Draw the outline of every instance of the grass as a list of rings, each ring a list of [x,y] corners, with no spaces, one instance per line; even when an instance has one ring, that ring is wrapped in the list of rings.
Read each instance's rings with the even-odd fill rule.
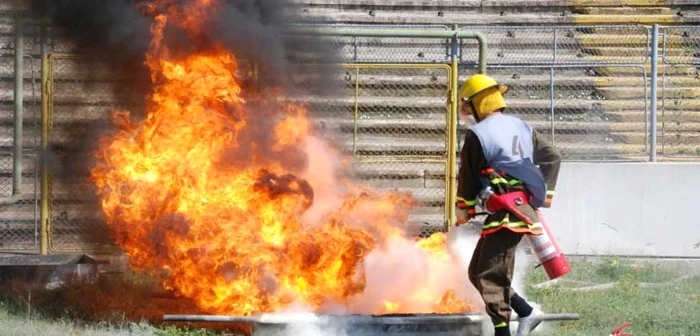
[[[549,287],[537,288],[532,285],[548,280],[542,269],[531,270],[527,276],[527,295],[529,300],[539,303],[546,312],[574,312],[580,315],[580,321],[549,324],[539,335],[594,336],[607,336],[617,327],[629,320],[634,325],[624,331],[641,336],[683,336],[697,335],[700,328],[700,275],[686,276],[677,270],[650,263],[636,263],[629,260],[613,258],[594,261],[586,260],[571,260],[573,270],[558,283]],[[595,289],[572,291],[572,288],[614,283],[613,286]]]
[[[609,258],[592,260],[570,259],[573,271],[556,284],[538,288],[533,285],[548,281],[542,269],[531,269],[526,277],[528,299],[538,303],[548,312],[574,312],[580,315],[580,321],[548,323],[537,335],[590,336],[607,336],[616,327],[627,321],[634,323],[627,331],[637,336],[677,336],[696,335],[700,327],[700,275],[687,276],[675,269],[652,263],[636,263],[627,259]],[[0,335],[16,336],[53,335],[117,336],[128,335],[185,336],[242,335],[229,325],[169,325],[161,323],[160,318],[164,313],[177,314],[197,314],[190,301],[173,297],[149,277],[132,273],[126,274],[105,276],[89,282],[75,280],[55,289],[33,287],[20,280],[0,283]],[[607,287],[590,289],[591,285],[614,284]],[[584,287],[590,290],[572,290]]]
[[[206,325],[214,328],[207,330],[203,326],[179,324],[175,325],[167,325],[162,322],[162,314],[199,314],[191,301],[176,297],[164,290],[150,277],[133,273],[125,273],[99,277],[92,281],[72,280],[57,288],[49,289],[38,286],[33,286],[22,279],[17,279],[0,283],[0,335],[32,336],[37,335],[57,335],[117,336],[128,335],[181,336],[242,335],[226,329],[231,325]]]
[[[132,322],[124,321],[119,324],[103,323],[93,324],[76,322],[68,319],[47,318],[36,315],[30,318],[18,314],[4,304],[0,304],[0,335],[7,336],[57,336],[72,335],[95,336],[194,336],[225,335],[203,329],[187,329],[174,326],[156,327],[144,321],[138,322]]]

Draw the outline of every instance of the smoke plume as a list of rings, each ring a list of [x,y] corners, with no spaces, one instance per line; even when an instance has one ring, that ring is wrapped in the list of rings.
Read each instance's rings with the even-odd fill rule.
[[[227,114],[205,116],[230,120],[232,125],[241,120],[246,122],[244,129],[233,130],[237,141],[218,158],[204,159],[225,167],[238,167],[254,163],[261,166],[275,165],[291,175],[262,174],[253,191],[276,197],[297,195],[303,198],[303,223],[307,228],[330,223],[343,223],[346,227],[360,228],[377,241],[378,248],[371,252],[362,263],[367,289],[345,308],[367,311],[381,310],[386,300],[402,301],[402,294],[420,289],[432,295],[455,289],[457,298],[469,298],[473,304],[481,301],[466,277],[466,266],[474,244],[457,241],[455,246],[467,260],[462,267],[437,262],[402,232],[408,220],[408,210],[415,205],[407,195],[393,194],[381,200],[359,187],[348,195],[347,163],[337,149],[316,136],[295,136],[294,132],[314,127],[303,123],[302,112],[280,108],[276,101],[279,87],[289,88],[300,70],[293,59],[299,55],[314,54],[316,58],[334,58],[333,51],[309,37],[298,43],[289,43],[284,39],[294,18],[281,14],[287,2],[279,0],[221,0],[216,13],[196,22],[204,26],[194,32],[183,25],[184,19],[176,20],[181,24],[166,22],[160,42],[167,47],[166,56],[176,58],[222,46],[234,53],[241,64],[240,72],[254,72],[243,64],[246,59],[257,66],[260,77],[243,84],[242,97],[247,108],[226,105],[213,99],[206,104],[220,104]],[[144,65],[147,53],[154,49],[151,29],[158,14],[166,10],[171,15],[185,16],[192,13],[177,12],[189,2],[185,0],[120,0],[106,1],[84,0],[31,0],[32,9],[39,15],[49,17],[60,28],[59,39],[72,41],[78,50],[86,52],[107,63],[114,72],[134,71],[135,80],[114,82],[116,88],[132,84],[141,89],[148,82],[156,91],[160,80]],[[157,248],[159,258],[173,252],[164,242],[170,238],[186,238],[191,223],[184,217],[167,215],[156,220],[147,238]],[[305,67],[304,76],[315,79],[306,91],[325,90],[334,76],[325,76],[317,71],[334,70],[330,67],[315,68],[316,73]],[[301,247],[309,246],[306,262],[310,265],[318,261],[313,240],[298,242]],[[220,268],[220,273],[234,278],[238,272],[237,264],[227,263]],[[433,302],[423,302],[406,308],[426,311]],[[279,148],[281,137],[274,136],[280,131],[293,140]],[[190,102],[186,93],[175,102],[185,101],[200,108],[199,102]],[[196,245],[189,253],[205,253],[207,249]],[[165,209],[170,198],[180,197],[175,193],[161,204],[147,198]],[[73,142],[97,144],[97,141],[81,139]],[[66,160],[74,165],[75,155],[67,155]],[[339,307],[328,305],[326,311],[338,311]],[[104,173],[111,173],[111,165],[104,165]],[[206,105],[205,111],[218,110]],[[130,139],[125,135],[122,140],[128,144]],[[104,192],[108,197],[112,191],[105,188]],[[133,234],[128,230],[123,230],[123,234]],[[337,209],[347,210],[340,215]],[[128,119],[121,124],[130,125]]]
[[[332,67],[301,67],[293,61],[294,55],[313,55],[321,59],[336,59],[334,49],[310,36],[291,40],[288,35],[296,17],[283,13],[289,1],[281,0],[220,0],[217,12],[202,23],[201,34],[193,36],[175,23],[167,23],[163,44],[170,46],[170,52],[185,55],[207,50],[214,45],[221,45],[235,53],[239,64],[237,79],[244,90],[249,105],[257,114],[255,124],[245,128],[239,136],[242,143],[255,148],[238,148],[235,153],[221,158],[222,163],[250,162],[253,152],[265,152],[257,158],[285,156],[280,161],[293,172],[300,172],[307,164],[307,157],[300,151],[274,151],[271,147],[274,139],[270,137],[270,131],[286,111],[280,111],[276,101],[279,87],[289,92],[303,86],[305,92],[330,92],[341,85],[329,72],[337,70]],[[119,97],[120,106],[113,107],[131,111],[130,117],[138,120],[145,117],[144,95],[153,84],[149,70],[145,65],[145,58],[152,41],[152,29],[156,15],[169,9],[184,7],[188,0],[30,0],[30,7],[36,17],[49,17],[52,23],[51,36],[55,52],[90,55],[79,60],[79,66],[89,69],[87,81],[79,84],[85,95],[98,94],[107,87],[114,97]],[[98,138],[113,130],[104,119],[69,126],[72,148],[54,148],[48,155],[56,160],[57,171],[79,172],[83,177],[94,164],[92,157]],[[307,78],[302,86],[297,79],[301,74]]]
[[[189,36],[180,28],[170,24],[166,28],[166,43],[184,54],[210,47],[212,43],[222,43],[231,50],[236,52],[239,58],[253,60],[259,65],[263,82],[274,84],[288,84],[294,69],[289,60],[291,54],[313,54],[317,57],[334,58],[332,48],[325,47],[313,38],[307,36],[287,44],[282,38],[290,31],[290,25],[296,21],[295,17],[284,13],[289,1],[281,0],[223,0],[216,14],[206,21],[202,36]],[[59,37],[75,42],[79,51],[106,58],[113,62],[142,65],[151,40],[150,29],[153,23],[155,14],[167,7],[181,6],[188,0],[119,0],[105,1],[83,0],[30,0],[31,9],[38,17],[47,17],[61,30]]]

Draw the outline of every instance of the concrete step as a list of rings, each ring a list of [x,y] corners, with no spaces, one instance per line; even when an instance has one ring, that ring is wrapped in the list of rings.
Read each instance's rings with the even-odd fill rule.
[[[640,67],[625,67],[603,66],[595,67],[594,70],[602,76],[612,76],[633,75],[642,73],[641,67],[643,66],[648,76],[651,72],[651,64],[647,61],[644,65],[640,65]],[[659,74],[667,73],[667,75],[696,77],[698,75],[698,71],[695,66],[687,65],[670,65],[659,63],[659,69],[658,67]]]
[[[40,61],[36,60],[32,63],[29,59],[25,59],[23,65],[23,71],[24,85],[28,87],[32,85],[33,80],[35,86],[39,87],[41,83],[41,70]],[[14,62],[14,56],[8,55],[0,55],[0,80],[9,82],[13,82],[15,77]]]
[[[661,148],[660,155],[663,155],[662,159],[667,161],[672,160],[677,160],[697,162],[698,159],[700,159],[700,152],[697,146],[688,146],[668,144],[665,146],[658,146]]]
[[[667,6],[694,5],[698,3],[694,0],[571,0],[567,2],[572,6],[579,7],[616,7],[620,6],[637,7]]]
[[[698,45],[696,51],[693,55],[667,55],[663,58],[665,63],[674,64],[693,64],[700,67],[700,45]]]
[[[39,194],[39,183],[37,178],[36,182],[34,177],[23,177],[22,182],[20,193],[21,197],[19,204],[34,205],[38,200],[40,198]],[[11,196],[13,185],[13,179],[11,175],[3,175],[0,179],[0,198],[3,198]],[[0,219],[4,219],[3,215],[0,215]]]
[[[432,119],[402,120],[358,120],[356,124],[353,120],[329,118],[316,120],[335,127],[337,131],[352,133],[356,127],[359,139],[367,134],[386,134],[388,139],[399,130],[419,135],[421,131],[437,131],[442,135],[446,125],[444,121]],[[643,117],[641,122],[620,122],[612,120],[586,121],[564,121],[556,120],[553,124],[555,129],[560,132],[585,130],[586,131],[607,132],[636,131],[644,129]],[[537,129],[543,130],[548,129],[553,125],[549,120],[541,120],[542,116],[537,116],[540,120],[529,120],[522,118],[529,124]]]
[[[55,204],[52,208],[52,227],[64,228],[76,225],[78,223],[101,222],[103,219],[101,211],[79,204]],[[6,206],[0,215],[0,223],[6,223],[14,221],[20,221],[26,223],[30,223],[34,221],[38,221],[39,215],[38,208],[35,212],[35,204],[23,204]]]
[[[674,14],[658,14],[646,15],[624,14],[573,14],[572,17],[574,23],[591,25],[598,24],[641,24],[650,25],[655,23],[662,24],[685,23],[690,23],[699,22],[700,18],[692,17],[679,17]]]
[[[649,97],[650,91],[648,89],[645,96],[644,91],[637,87],[611,87],[609,88],[598,88],[597,91],[607,99],[617,100],[630,99],[644,99],[645,97]],[[687,99],[700,98],[700,87],[666,87],[666,89],[660,88],[658,91],[659,96],[663,95],[670,99]]]
[[[637,76],[624,76],[620,77],[593,77],[592,81],[596,87],[633,87],[638,88],[645,84],[650,85],[650,79],[645,80],[643,77]],[[658,82],[661,87],[662,81],[665,81],[667,88],[672,87],[688,87],[700,85],[700,78],[685,76],[671,76],[667,75]],[[573,79],[573,81],[580,80],[585,83],[586,79]],[[557,82],[559,82],[560,78],[557,78]]]
[[[370,23],[401,24],[454,24],[458,23],[467,24],[566,24],[571,22],[571,18],[560,13],[547,13],[543,14],[523,13],[485,13],[481,14],[476,12],[469,13],[445,11],[440,16],[440,11],[427,12],[407,10],[387,9],[373,9],[357,10],[351,9],[339,11],[335,8],[310,7],[310,8],[297,9],[286,14],[305,20],[320,22]]]
[[[25,154],[22,158],[22,167],[23,181],[27,182],[33,180],[34,175],[37,170],[38,165],[36,156],[29,156],[25,151]],[[10,178],[13,173],[13,168],[12,166],[13,162],[12,151],[6,151],[4,150],[0,152],[0,178]],[[6,185],[12,185],[8,180]],[[7,189],[8,192],[11,189]]]
[[[433,97],[376,97],[363,97],[359,103],[362,112],[375,113],[382,112],[381,108],[398,111],[404,108],[411,109],[416,112],[426,108],[439,108],[445,106],[445,99]],[[573,113],[591,111],[610,112],[626,110],[641,110],[645,106],[644,101],[634,100],[618,100],[562,99],[555,101],[555,108]],[[316,105],[315,111],[325,111],[332,113],[339,110],[327,109],[331,106],[355,106],[354,97],[308,97],[291,97],[286,99],[291,102],[304,103]],[[549,110],[550,104],[549,100],[535,99],[509,99],[508,103],[510,109],[531,110]],[[676,110],[700,110],[700,100],[673,100],[666,103],[667,109]],[[324,109],[317,109],[321,106],[329,106]]]
[[[11,219],[6,221],[0,220],[0,235],[4,238],[0,244],[0,250],[7,248],[6,244],[14,245],[18,243],[25,243],[33,242],[35,237],[34,233],[40,231],[38,218],[35,220]]]
[[[632,155],[645,155],[647,150],[644,144],[608,144],[599,142],[595,144],[585,143],[570,144],[559,142],[555,142],[556,147],[559,149],[563,156],[569,160],[574,160],[581,159],[585,160],[606,158],[609,159],[619,159],[622,157]]]
[[[671,128],[676,127],[683,129],[685,129],[685,127],[689,127],[694,130],[697,129],[697,123],[700,123],[700,113],[687,111],[683,112],[677,111],[666,111],[660,110],[659,113],[658,121],[661,126],[662,122],[666,128],[671,127]]]
[[[445,220],[444,208],[435,208],[442,211],[442,213],[413,213],[409,215],[408,219],[409,223],[414,223],[414,225],[418,224],[422,226],[430,226],[432,227],[441,226],[444,224]]]
[[[674,6],[687,5],[694,5],[698,3],[693,0],[569,0],[565,1],[553,0],[462,0],[458,1],[440,0],[431,1],[425,0],[400,1],[398,0],[343,0],[341,4],[336,0],[292,0],[291,3],[299,5],[339,7],[360,6],[411,7],[450,6],[455,8],[466,7],[482,7],[486,9],[494,7],[498,9],[504,7],[558,7],[562,6],[571,7],[618,7],[623,6],[636,7]]]
[[[663,121],[670,123],[679,124],[688,123],[695,123],[700,122],[700,111],[692,111],[672,110],[664,111],[662,105],[658,105],[657,120],[660,126]],[[612,121],[622,123],[644,123],[645,120],[649,120],[648,112],[640,111],[622,111],[618,112],[606,112],[605,117]]]
[[[389,191],[404,192],[409,193],[424,206],[427,204],[431,204],[442,205],[445,203],[444,187],[440,188],[412,188],[394,187],[389,188],[382,188],[378,190],[383,191]]]
[[[574,35],[577,40],[579,44],[585,47],[604,47],[645,46],[651,42],[650,33],[647,36],[646,29],[638,34],[632,35],[622,32],[616,31],[608,33],[578,33]],[[697,36],[684,37],[680,35],[670,35],[666,37],[666,47],[678,48],[690,44],[695,44],[700,38]],[[663,39],[658,42],[662,45]],[[592,29],[601,29],[599,28],[589,28]]]
[[[383,90],[392,90],[390,89],[409,91],[427,88],[433,90],[446,91],[448,78],[440,72],[433,74],[400,74],[384,73],[380,70],[376,70],[373,74],[360,73],[359,78],[352,69],[348,69],[344,74],[338,73],[336,79],[330,80],[340,86],[344,86],[348,94],[354,95],[355,84],[359,81],[360,88],[363,92],[370,89]],[[638,77],[623,73],[619,76],[596,76],[591,74],[589,69],[583,68],[579,69],[555,69],[555,85],[585,88],[594,87],[641,86],[649,82],[641,76],[642,71],[638,69]],[[550,69],[544,68],[534,70],[522,68],[500,69],[489,70],[489,75],[500,83],[515,87],[526,88],[530,90],[548,88],[550,80]],[[679,86],[700,84],[700,78],[666,76],[667,85]],[[316,78],[309,76],[299,76],[293,81],[297,85],[302,85],[313,82]],[[460,74],[459,79],[460,84],[473,74]],[[2,109],[0,105],[0,113],[4,113]]]
[[[645,47],[634,47],[620,46],[618,47],[596,47],[584,48],[583,51],[588,54],[597,56],[610,57],[639,57],[639,55],[645,55],[649,50]],[[686,56],[687,51],[683,48],[677,47],[670,47],[666,48],[664,52],[669,56]]]
[[[394,176],[404,178],[420,178],[424,179],[433,178],[444,178],[447,166],[445,157],[440,163],[439,160],[423,161],[397,157],[376,157],[370,161],[366,161],[361,158],[355,160],[353,166],[353,171],[356,177],[363,180],[385,176]]]
[[[573,10],[574,13],[579,14],[611,15],[636,15],[640,16],[655,15],[675,15],[679,10],[667,7],[643,7],[639,6],[637,7],[579,7]]]
[[[697,131],[679,132],[672,132],[667,130],[664,134],[660,132],[657,139],[661,139],[658,145],[660,145],[662,141],[670,142],[675,146],[697,146],[700,150],[700,135]],[[639,132],[634,133],[630,132],[631,133],[611,133],[606,136],[609,142],[632,144],[642,144],[649,139],[647,133]]]
[[[555,135],[555,139],[560,138],[564,141],[556,141],[557,147],[565,153],[565,156],[578,155],[584,155],[591,156],[607,154],[612,155],[638,153],[644,151],[644,141],[639,141],[636,143],[626,143],[621,140],[605,141],[606,139],[611,138],[609,134],[582,133],[578,135],[568,134]],[[375,136],[357,140],[358,155],[363,155],[368,157],[371,155],[381,155],[385,156],[389,153],[394,153],[391,155],[412,155],[417,158],[421,153],[426,157],[442,152],[444,156],[444,142],[436,141],[412,141],[410,138],[400,142],[387,139],[383,137]],[[351,148],[353,142],[350,137],[346,137],[347,140],[342,144],[346,148]],[[376,142],[384,142],[382,145]]]
[[[419,11],[376,8],[372,9],[358,10],[350,9],[339,11],[335,8],[312,7],[288,11],[286,15],[291,15],[290,19],[297,17],[303,20],[322,22],[367,23],[402,24],[444,24],[448,25],[461,23],[478,24],[569,24],[573,22],[577,24],[648,24],[659,23],[663,24],[682,23],[694,23],[699,22],[700,18],[693,15],[680,16],[663,14],[638,16],[634,15],[603,15],[572,14],[568,11],[536,13],[524,13],[503,11],[499,13],[470,13],[447,11]]]

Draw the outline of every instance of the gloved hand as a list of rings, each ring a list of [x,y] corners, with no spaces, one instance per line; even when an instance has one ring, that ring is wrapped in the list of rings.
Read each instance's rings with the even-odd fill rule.
[[[460,199],[456,202],[455,206],[456,218],[457,219],[456,226],[461,226],[459,225],[465,224],[472,218],[469,209],[469,207],[466,202]]]
[[[456,206],[456,218],[457,216],[456,226],[459,226],[467,223],[471,217],[468,212],[467,208],[462,209],[458,206]]]
[[[550,208],[552,203],[552,199],[554,195],[554,192],[552,191],[548,191],[545,199],[541,207],[544,208]]]

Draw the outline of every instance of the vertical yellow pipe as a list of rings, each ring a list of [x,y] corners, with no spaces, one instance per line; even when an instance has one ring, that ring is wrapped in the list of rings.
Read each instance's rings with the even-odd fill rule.
[[[453,184],[450,177],[451,173],[450,164],[451,166],[451,137],[449,133],[451,129],[450,120],[452,119],[448,116],[452,113],[452,106],[455,104],[452,93],[454,89],[451,66],[447,71],[448,87],[447,93],[448,95],[447,100],[448,104],[446,108],[446,123],[445,132],[447,132],[446,141],[447,161],[445,171],[445,196],[445,208],[444,213],[445,219],[445,231],[449,231],[450,227],[452,226],[450,214],[450,202],[451,196],[450,190]]]
[[[48,255],[49,213],[49,178],[47,158],[49,139],[49,126],[50,121],[49,112],[49,88],[48,73],[49,69],[48,62],[48,55],[42,52],[41,75],[41,101],[42,105],[41,116],[41,164],[40,168],[41,176],[40,211],[40,255]]]
[[[49,100],[51,96],[49,80],[49,73],[50,69],[47,42],[47,28],[45,23],[42,23],[41,28],[41,131],[41,149],[40,172],[41,179],[40,184],[40,255],[47,255],[49,250],[50,208],[50,201],[49,194],[50,190],[49,171],[47,156],[49,147],[50,127],[51,118],[49,109],[50,105]]]
[[[354,113],[353,120],[353,157],[357,156],[356,155],[357,147],[357,131],[358,127],[357,126],[359,111],[359,72],[360,68],[357,65],[355,76],[356,76],[355,89]]]
[[[457,116],[459,103],[458,100],[458,87],[459,63],[457,58],[453,56],[451,68],[450,92],[451,96],[450,99],[451,103],[450,108],[449,124],[448,165],[449,178],[448,191],[448,202],[447,206],[448,210],[448,226],[445,231],[447,231],[452,227],[456,218],[455,207],[457,194],[456,193],[457,163],[456,157],[457,141],[457,125],[458,121]]]

